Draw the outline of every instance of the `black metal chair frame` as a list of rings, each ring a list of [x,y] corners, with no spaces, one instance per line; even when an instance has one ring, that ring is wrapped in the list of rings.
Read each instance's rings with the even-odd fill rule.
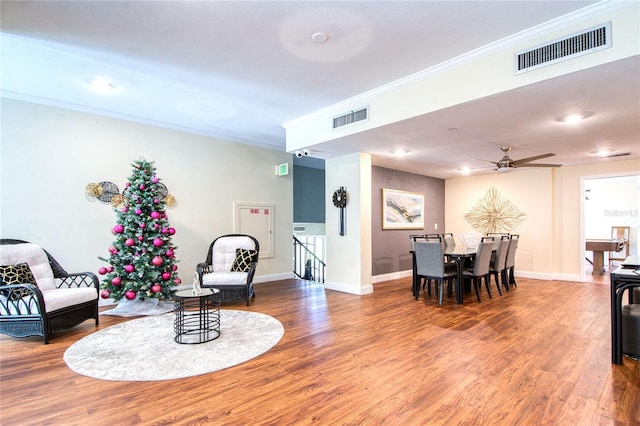
[[[95,319],[95,326],[99,325],[98,297],[94,300],[56,310],[51,312],[45,312],[45,303],[42,293],[38,287],[32,284],[13,284],[0,287],[0,293],[5,296],[2,308],[4,312],[18,311],[19,305],[21,314],[5,315],[0,315],[0,333],[16,337],[42,336],[44,344],[48,344],[50,336],[59,330],[75,327],[88,319]],[[57,288],[68,288],[95,287],[97,296],[99,283],[97,276],[90,272],[68,273],[47,251],[43,249],[48,258],[54,276],[54,280]],[[0,239],[0,245],[8,245],[28,243],[28,241],[13,239]],[[31,312],[29,300],[37,300],[38,309]],[[22,295],[19,300],[11,300],[11,294],[19,290]]]

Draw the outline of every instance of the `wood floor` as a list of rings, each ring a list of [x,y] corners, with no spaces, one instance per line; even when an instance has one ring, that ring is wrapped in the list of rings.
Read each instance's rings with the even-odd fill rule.
[[[462,307],[447,298],[441,307],[434,296],[412,299],[409,278],[376,284],[374,294],[359,296],[325,290],[320,284],[291,280],[256,285],[258,295],[249,308],[240,303],[222,306],[226,309],[246,309],[272,315],[284,324],[285,336],[273,349],[258,358],[226,370],[187,379],[158,382],[108,382],[80,376],[68,369],[62,360],[63,352],[76,340],[96,330],[90,321],[52,338],[48,346],[36,338],[18,339],[0,335],[0,425],[22,425],[289,425],[565,425],[640,425],[640,363],[626,358],[623,365],[611,365],[609,285],[607,274],[589,283],[518,279],[518,288],[499,297],[495,290],[491,301],[484,290],[482,304],[469,292]],[[100,329],[128,319],[101,316]]]

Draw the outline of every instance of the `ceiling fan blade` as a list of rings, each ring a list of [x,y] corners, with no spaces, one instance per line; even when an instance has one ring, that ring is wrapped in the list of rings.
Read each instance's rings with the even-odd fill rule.
[[[499,164],[498,163],[494,161],[487,160],[481,159],[473,159],[476,161],[481,161],[491,163],[495,165]]]
[[[535,156],[524,158],[517,160],[512,160],[512,164],[516,165],[517,166],[526,163],[544,158],[550,157],[556,155],[552,153],[546,153],[548,154],[543,154]]]
[[[518,164],[514,166],[519,168],[522,167],[560,167],[563,165],[559,164],[549,164],[531,163],[526,163],[522,164]]]

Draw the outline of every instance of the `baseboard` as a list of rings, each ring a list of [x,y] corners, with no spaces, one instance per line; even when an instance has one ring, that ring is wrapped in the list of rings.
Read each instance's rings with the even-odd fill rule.
[[[372,282],[373,284],[386,281],[398,279],[412,276],[412,270],[406,270],[404,271],[400,271],[391,273],[372,276]]]
[[[285,272],[283,273],[263,275],[255,275],[253,282],[254,284],[258,283],[262,283],[274,281],[278,281],[287,279],[291,279],[295,278],[293,272]]]
[[[357,295],[361,295],[373,293],[373,285],[357,286],[351,285],[343,283],[331,282],[328,281],[324,283],[326,289],[338,291]]]
[[[541,280],[558,280],[563,281],[584,282],[585,278],[578,274],[563,274],[545,273],[530,271],[524,271],[516,270],[515,275],[516,278],[520,277]],[[393,280],[412,276],[412,270],[406,270],[385,274],[377,275],[372,277],[372,284]]]

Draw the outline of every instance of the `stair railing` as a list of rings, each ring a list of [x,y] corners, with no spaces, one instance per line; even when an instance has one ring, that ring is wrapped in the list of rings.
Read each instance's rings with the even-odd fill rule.
[[[326,264],[310,249],[294,235],[293,237],[294,259],[294,265],[293,272],[295,276],[301,279],[323,283],[325,282],[325,274]]]

